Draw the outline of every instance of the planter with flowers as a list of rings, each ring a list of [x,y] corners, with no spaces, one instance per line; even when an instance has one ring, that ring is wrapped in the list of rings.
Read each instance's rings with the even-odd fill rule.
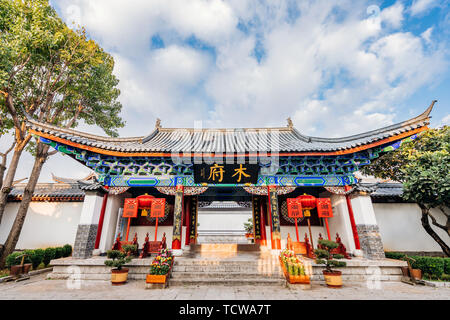
[[[284,275],[287,281],[292,284],[298,283],[299,284],[310,284],[310,279],[306,272],[305,266],[301,259],[295,255],[293,251],[286,249],[281,252],[279,257],[281,266],[283,270]]]
[[[171,275],[171,272],[173,264],[173,257],[170,250],[166,249],[161,249],[160,253],[155,258],[152,263],[150,267],[149,273],[146,277],[146,288],[164,288],[168,286],[168,279]]]

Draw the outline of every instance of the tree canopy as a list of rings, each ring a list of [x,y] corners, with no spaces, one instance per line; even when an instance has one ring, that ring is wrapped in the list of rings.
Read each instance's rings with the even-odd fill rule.
[[[422,211],[422,225],[427,232],[441,247],[446,254],[450,256],[450,248],[431,227],[429,223],[429,217],[432,221],[433,225],[445,231],[450,238],[450,214],[449,210],[450,204],[450,129],[448,125],[441,128],[435,129],[430,129],[418,135],[416,139],[405,142],[395,151],[389,152],[362,169],[362,173],[380,178],[387,179],[386,178],[403,183],[403,193],[402,197],[407,201],[417,203]],[[430,208],[438,208],[442,213],[446,217],[447,221],[445,225],[438,222],[435,216],[431,215]]]

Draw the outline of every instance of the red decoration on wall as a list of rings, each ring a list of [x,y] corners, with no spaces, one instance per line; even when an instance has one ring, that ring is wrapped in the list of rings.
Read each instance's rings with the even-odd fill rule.
[[[160,218],[164,217],[165,211],[165,198],[153,198],[151,202],[151,207],[150,216],[153,218]]]
[[[329,198],[317,198],[317,207],[318,217],[321,218],[332,218],[333,216],[331,201],[331,199]]]
[[[124,204],[123,214],[123,218],[136,218],[138,214],[138,203],[137,199],[133,198],[126,198]]]
[[[299,199],[293,198],[288,198],[287,201],[288,213],[288,217],[291,218],[302,218],[303,216],[301,200],[300,202]]]

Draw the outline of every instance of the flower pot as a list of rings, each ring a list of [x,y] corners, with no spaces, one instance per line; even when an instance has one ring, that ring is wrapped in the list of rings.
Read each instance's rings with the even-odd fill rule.
[[[27,274],[31,268],[32,264],[24,264],[23,266],[21,265],[14,265],[10,267],[10,275],[13,276],[17,276],[21,274]]]
[[[325,270],[323,270],[323,274],[325,279],[325,281],[328,287],[333,287],[338,288],[342,286],[342,275],[341,271],[335,271],[329,272]]]
[[[125,283],[126,283],[128,274],[128,268],[123,268],[120,270],[116,269],[112,269],[111,272],[111,281],[113,285],[121,285]]]
[[[422,273],[421,269],[411,269],[411,277],[412,277],[416,279],[422,279]]]
[[[155,275],[147,274],[146,279],[146,283],[165,283],[167,278],[167,275]]]

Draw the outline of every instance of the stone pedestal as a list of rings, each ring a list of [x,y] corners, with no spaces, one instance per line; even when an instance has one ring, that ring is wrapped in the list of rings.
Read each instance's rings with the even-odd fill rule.
[[[103,193],[95,191],[93,192],[86,191],[85,198],[75,239],[73,252],[72,256],[75,258],[81,258],[83,259],[91,257],[95,246],[95,242],[98,228],[98,224],[103,198]]]
[[[383,245],[375,215],[371,199],[369,194],[364,192],[357,192],[351,196],[351,201],[353,209],[355,221],[360,243],[361,249],[365,258],[370,259],[383,259],[385,258]]]

